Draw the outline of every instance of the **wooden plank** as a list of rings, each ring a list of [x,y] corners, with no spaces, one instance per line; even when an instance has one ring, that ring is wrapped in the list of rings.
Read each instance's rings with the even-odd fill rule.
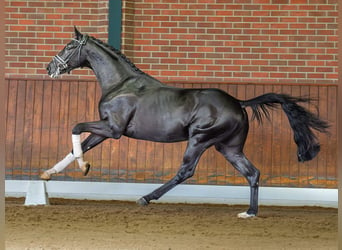
[[[294,186],[298,186],[300,183],[300,178],[298,178],[300,173],[300,169],[305,166],[303,164],[298,162],[297,155],[297,146],[294,141],[293,138],[293,132],[291,129],[290,138],[291,136],[290,145],[290,153],[289,157],[290,161],[289,163],[291,167],[289,170],[289,178],[293,180],[293,182],[292,182]],[[301,87],[299,86],[291,86],[291,95],[294,96],[298,97],[301,96]]]
[[[128,151],[127,153],[128,147],[128,138],[124,137],[121,137],[119,141],[118,139],[119,147],[118,163],[119,169],[118,178],[120,181],[127,182],[128,180],[128,174],[129,170],[128,161]],[[150,152],[153,153],[154,153],[154,151]]]
[[[263,152],[265,151],[264,142],[263,144],[264,138],[264,134],[266,133],[264,125],[264,124],[269,122],[265,118],[263,123],[259,123],[256,121],[251,121],[251,124],[253,124],[253,131],[250,132],[254,134],[253,143],[253,153],[254,157],[251,160],[254,165],[259,169],[263,167]],[[264,89],[262,85],[256,85],[254,91],[254,97],[260,96],[260,95],[264,94]]]
[[[34,84],[34,95],[33,116],[33,120],[32,143],[32,152],[31,167],[32,173],[30,174],[37,177],[41,174],[42,170],[40,157],[41,155],[41,141],[43,140],[42,135],[43,108],[43,100],[44,86],[44,82],[42,81],[35,81]]]
[[[29,81],[26,81],[25,99],[24,106],[24,125],[23,130],[24,135],[23,140],[23,154],[22,163],[23,175],[28,179],[32,179],[32,174],[36,175],[37,177],[37,173],[32,173],[31,165],[32,151],[32,136],[33,124],[33,120],[34,92],[34,82],[31,80],[27,80]]]
[[[24,129],[25,123],[24,125],[25,119],[25,108],[26,86],[26,81],[20,80],[18,82],[18,88],[16,102],[17,102],[16,109],[16,119],[14,147],[14,161],[13,169],[15,178],[26,179],[28,179],[28,176],[23,174],[23,157],[24,159],[23,151],[24,137],[25,139]]]
[[[236,170],[234,170],[234,174],[232,180],[233,184],[236,185],[246,185],[247,182],[246,181],[244,177]],[[244,100],[248,99],[246,91],[246,85],[237,85],[237,89],[236,96],[237,99]],[[250,158],[250,152],[252,152],[252,150],[250,147],[250,145],[247,137],[246,143],[244,149],[244,150],[246,157]],[[250,115],[249,117],[251,117]]]
[[[215,164],[212,160],[211,154],[210,150],[206,150],[203,154],[199,161],[196,171],[193,177],[186,182],[191,184],[198,183],[210,183],[212,184],[216,182],[217,176],[217,172]],[[213,87],[215,86],[205,83],[201,84],[197,84],[190,86],[187,87],[192,88],[190,87],[198,88],[206,88]]]
[[[69,131],[66,136],[65,134],[66,138],[70,141],[70,146],[72,149],[71,139],[72,129],[77,123],[81,122],[78,117],[78,106],[79,84],[76,82],[70,82],[69,89],[69,105],[68,103],[69,108],[68,113],[69,111],[68,122],[68,129]],[[62,175],[64,180],[74,180],[75,175],[73,174],[78,173],[79,175],[79,169],[78,164],[75,162],[71,164],[61,174],[61,177]],[[67,152],[71,149],[67,148],[66,150]]]
[[[8,111],[9,105],[9,87],[10,81],[6,79],[5,79],[4,83],[4,87],[5,103],[5,109],[4,107],[5,113],[5,121],[4,128],[5,126],[5,131],[7,131],[10,123],[9,122],[9,115]],[[12,169],[8,169],[7,167],[7,163],[11,161],[7,157],[11,155],[5,150],[5,179],[9,178],[12,174]],[[5,149],[9,144],[9,142],[11,137],[6,134],[8,133],[5,133]],[[10,124],[13,125],[13,124],[14,123]]]
[[[312,167],[314,163],[315,162],[311,161],[300,165],[303,165],[300,167],[299,176],[299,184],[297,184],[301,187],[306,187],[309,185],[308,174],[309,166]],[[309,87],[307,86],[301,86],[300,89],[300,95],[303,96],[309,96]],[[304,104],[301,105],[305,107],[306,108],[308,108],[308,105]]]
[[[163,145],[163,154],[164,158],[163,163],[163,182],[165,182],[172,178],[174,173],[173,174],[172,162],[172,158],[174,146],[172,145],[175,143],[168,143]]]
[[[135,182],[138,176],[137,175],[138,171],[137,162],[137,145],[138,141],[133,139],[129,139],[128,141],[127,154],[127,166],[129,170],[128,177],[126,177],[134,182]],[[161,149],[163,148],[158,148]],[[163,162],[163,159],[162,160]]]
[[[337,155],[338,151],[337,146],[337,121],[338,117],[337,106],[337,87],[333,86],[328,88],[327,97],[327,110],[325,115],[331,126],[329,130],[330,134],[325,135],[326,139],[326,143],[322,145],[323,149],[327,152],[326,155],[326,165],[324,166],[326,170],[326,187],[331,188],[336,188],[337,184],[337,178],[338,174],[337,165],[338,167],[337,160]],[[324,113],[321,114],[324,115]]]
[[[322,164],[326,165],[325,162],[326,157],[325,156],[325,150],[321,150],[319,154],[315,159],[316,163],[316,164],[308,168],[308,176],[310,180],[309,182],[311,186],[312,185],[318,186],[321,181],[326,182],[326,174],[323,174],[324,178],[324,180],[319,180],[320,165]],[[319,102],[314,104],[318,106],[311,105],[309,110],[314,113],[318,113],[318,110],[322,110],[321,109],[326,111],[326,102],[327,102],[326,98],[327,94],[326,91],[327,91],[326,87],[324,87],[310,86],[309,94],[310,92],[310,98],[318,98]],[[324,140],[324,136],[319,135],[319,134],[314,131],[317,136],[318,140],[320,141]]]
[[[50,138],[49,133],[50,135],[51,121],[51,112],[52,90],[52,81],[50,80],[48,81],[44,81],[43,85],[42,116],[41,128],[42,128],[41,134],[40,149],[40,164],[43,169],[46,169],[52,167],[49,162],[49,160]]]
[[[59,161],[58,156],[59,131],[59,126],[60,122],[59,119],[60,109],[61,83],[59,82],[54,82],[52,85],[51,106],[50,112],[51,114],[50,118],[49,139],[50,140],[48,157],[49,159],[49,166],[53,166],[54,165]]]
[[[51,147],[56,147],[57,149],[57,154],[56,161],[60,161],[61,160],[70,152],[72,148],[71,137],[71,129],[69,125],[69,120],[70,112],[69,114],[70,95],[69,97],[70,89],[70,83],[66,81],[59,81],[54,83],[55,84],[59,84],[61,93],[59,102],[60,102],[59,110],[57,119],[58,119],[58,139],[56,143]]]
[[[236,171],[232,165],[226,160],[226,170],[224,184],[231,184],[229,185],[235,184],[235,177]],[[238,89],[238,85],[234,84],[228,84],[227,87],[227,93],[232,96],[236,98],[238,98],[238,93],[237,95]]]
[[[5,160],[6,166],[6,178],[20,178],[15,176],[14,171],[14,161],[15,157],[16,157],[14,153],[15,145],[15,140],[16,138],[15,133],[17,122],[16,123],[17,118],[16,115],[17,97],[18,85],[18,81],[14,80],[9,80],[8,82],[7,80],[8,88],[8,99],[7,109],[6,132],[6,145],[5,143],[6,148],[5,152],[6,154]]]
[[[277,112],[281,113],[281,118],[280,122],[282,137],[281,150],[280,155],[281,153],[280,172],[280,184],[282,187],[283,183],[288,183],[289,179],[291,154],[296,154],[296,151],[292,152],[290,150],[290,144],[294,141],[291,141],[291,127],[289,123],[289,121],[285,113],[282,109],[280,106]],[[281,93],[291,95],[291,86],[286,85],[281,87]]]
[[[282,119],[281,121],[282,116],[281,109],[279,109],[272,113],[272,150],[271,159],[272,157],[271,178],[270,182],[272,185],[279,186],[280,184],[280,178],[281,158],[281,152],[282,138],[281,129],[284,124],[282,124]],[[279,85],[274,85],[273,87],[273,91],[271,92],[277,93],[281,93],[281,86]]]
[[[229,171],[230,168],[233,172],[233,170],[232,166],[228,162],[222,154],[215,150],[216,154],[215,156],[216,160],[217,168],[217,178],[216,185],[226,185],[227,183],[227,178]],[[229,85],[227,84],[220,84],[219,87],[221,89],[227,93],[230,94],[229,91]]]

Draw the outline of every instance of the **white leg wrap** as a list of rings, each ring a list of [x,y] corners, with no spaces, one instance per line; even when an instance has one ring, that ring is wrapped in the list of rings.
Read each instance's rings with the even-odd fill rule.
[[[51,179],[51,175],[54,174],[61,172],[63,170],[70,164],[75,160],[75,158],[72,153],[69,153],[64,159],[60,161],[51,168],[47,170],[41,175],[41,179],[45,180],[49,180]]]
[[[52,169],[54,169],[56,174],[57,173],[58,173],[64,170],[68,165],[72,163],[75,159],[74,155],[71,153],[69,153],[66,157],[55,165]]]
[[[73,149],[73,153],[76,158],[79,158],[83,156],[83,152],[81,146],[80,135],[78,135],[72,134],[72,141]]]
[[[75,158],[76,158],[79,165],[79,167],[83,168],[82,167],[87,163],[83,160],[83,153],[81,145],[80,135],[78,135],[72,134],[73,153],[73,154]]]
[[[72,153],[69,153],[67,156],[56,164],[50,169],[46,170],[47,173],[51,175],[51,174],[55,174],[60,172],[62,171],[70,164],[75,160],[75,158]]]

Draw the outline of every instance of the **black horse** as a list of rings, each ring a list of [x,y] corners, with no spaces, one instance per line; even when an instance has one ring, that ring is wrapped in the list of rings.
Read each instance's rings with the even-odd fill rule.
[[[250,206],[247,212],[241,213],[239,217],[248,217],[255,216],[258,211],[258,189],[260,172],[244,155],[243,150],[249,127],[248,119],[245,107],[251,107],[255,118],[260,121],[264,116],[269,117],[268,109],[280,106],[286,114],[294,133],[294,140],[298,147],[297,157],[299,161],[308,161],[315,157],[320,150],[320,146],[312,130],[327,133],[328,124],[317,116],[296,103],[309,102],[308,98],[294,97],[283,94],[268,93],[249,100],[239,100],[218,89],[182,89],[168,86],[141,71],[118,50],[93,37],[80,33],[75,27],[75,38],[67,44],[65,48],[56,55],[47,67],[48,74],[55,78],[76,68],[83,67],[91,68],[95,74],[102,89],[102,95],[99,105],[100,120],[77,124],[72,130],[73,151],[53,167],[42,174],[41,179],[49,180],[52,174],[59,172],[76,159],[83,172],[87,175],[90,165],[83,160],[83,154],[108,138],[118,139],[122,136],[139,139],[160,142],[170,142],[189,141],[179,170],[175,176],[165,184],[138,200],[138,204],[146,205],[152,200],[156,200],[178,184],[193,176],[197,163],[205,150],[213,146],[246,178],[251,188],[250,199]],[[81,143],[80,134],[84,132],[92,133]]]

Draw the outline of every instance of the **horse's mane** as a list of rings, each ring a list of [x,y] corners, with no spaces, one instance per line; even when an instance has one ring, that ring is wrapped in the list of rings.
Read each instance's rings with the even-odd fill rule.
[[[99,45],[106,48],[107,51],[113,54],[114,57],[118,57],[122,59],[134,72],[147,75],[146,74],[146,73],[141,70],[131,61],[127,58],[125,54],[124,54],[118,49],[117,49],[110,45],[106,43],[101,40],[91,36],[88,36]]]

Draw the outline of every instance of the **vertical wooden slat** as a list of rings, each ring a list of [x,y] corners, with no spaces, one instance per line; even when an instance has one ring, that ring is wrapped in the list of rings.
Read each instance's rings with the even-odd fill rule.
[[[233,172],[232,167],[228,162],[223,155],[216,151],[215,152],[216,153],[215,155],[217,167],[218,175],[217,182],[214,184],[221,185],[225,185],[227,182],[227,177],[229,177],[229,169]],[[231,94],[229,90],[229,85],[227,84],[220,84],[219,87],[221,89],[229,94]]]
[[[6,168],[6,178],[19,178],[21,177],[15,175],[14,171],[15,167],[14,168],[15,151],[14,153],[15,146],[16,134],[15,134],[17,122],[16,124],[17,116],[16,117],[17,112],[16,111],[17,101],[18,81],[14,80],[9,80],[8,83],[8,95],[7,114],[7,118],[6,123],[7,121],[6,132]]]
[[[272,159],[271,184],[279,187],[280,183],[281,159],[282,133],[281,129],[283,125],[283,121],[281,120],[282,118],[282,111],[283,110],[279,109],[272,113],[272,129],[273,133],[272,140],[272,152],[271,157]],[[281,86],[273,86],[273,92],[276,93],[281,93]]]
[[[57,133],[58,138],[55,145],[57,149],[57,155],[56,162],[61,160],[70,152],[72,148],[71,141],[71,130],[69,124],[70,110],[69,106],[70,102],[70,83],[66,81],[59,81],[54,83],[54,85],[59,85],[61,93],[59,97],[60,97],[59,104],[60,102],[59,112],[54,115],[54,119],[58,119],[58,135]],[[61,173],[64,175],[66,172]],[[54,164],[56,163],[51,163]]]
[[[212,161],[211,154],[211,150],[208,150],[203,153],[202,157],[201,157],[194,176],[191,179],[187,180],[187,183],[206,183],[211,182],[209,183],[214,183],[216,182],[217,174],[216,164]],[[209,84],[205,83],[199,85],[198,88],[210,88]],[[186,86],[189,87],[193,87],[191,86]],[[214,87],[213,85],[210,87]]]
[[[18,83],[17,99],[16,112],[16,124],[15,129],[14,152],[14,174],[17,178],[17,176],[21,179],[28,179],[28,177],[23,174],[23,164],[22,166],[24,156],[23,153],[23,147],[25,136],[24,132],[24,128],[25,124],[24,123],[26,95],[26,82],[22,80],[19,80]]]
[[[245,100],[248,99],[246,91],[246,85],[237,85],[236,99],[237,98],[241,100]],[[235,185],[246,185],[246,181],[244,177],[236,170],[234,168],[234,172],[233,183]],[[250,158],[250,152],[252,151],[249,146],[248,141],[248,136],[247,139],[244,150],[246,155],[246,157]],[[251,117],[250,114],[249,117]]]
[[[49,136],[51,125],[51,110],[52,88],[52,81],[44,81],[43,84],[43,89],[42,110],[42,119],[41,124],[42,132],[41,130],[42,136],[41,134],[40,149],[40,162],[41,168],[46,169],[52,167],[49,163],[49,150],[51,146],[50,145],[50,136]]]
[[[263,151],[261,152],[262,156],[262,161],[260,165],[256,166],[261,172],[261,176],[260,181],[261,181],[262,185],[269,185],[270,181],[270,178],[272,170],[272,161],[273,149],[272,145],[273,139],[273,132],[272,134],[273,126],[273,116],[275,112],[279,112],[279,111],[275,109],[270,111],[270,120],[264,120],[262,124],[258,125],[260,128],[262,144]],[[263,86],[263,93],[266,93],[273,92],[273,87],[269,85],[265,85],[267,86]]]
[[[230,163],[227,162],[229,161],[225,161],[226,163],[226,171],[225,184],[229,184],[231,185],[235,184],[235,177],[236,171]],[[241,99],[239,95],[238,97],[238,86],[235,84],[227,84],[227,90],[228,94],[229,94],[234,97]]]
[[[325,110],[324,113],[326,112],[326,95],[327,95],[325,87],[310,86],[309,90],[309,94],[310,98],[313,98],[319,100],[317,103],[312,103],[316,105],[311,105],[309,106],[309,110],[314,113],[317,113],[316,107],[320,110]],[[321,150],[318,157],[316,157],[315,161],[317,162],[311,167],[308,168],[308,176],[310,176],[310,185],[313,185],[318,186],[321,181],[319,175],[320,164],[325,164],[322,160],[322,159],[326,159],[325,152],[324,150]],[[325,136],[322,136],[316,133],[316,131],[312,131],[317,135],[317,137],[321,143],[325,143],[323,141]],[[321,118],[324,119],[323,115]]]
[[[326,154],[327,159],[326,160],[326,166],[324,166],[326,170],[326,174],[327,181],[326,183],[328,187],[332,185],[337,179],[338,174],[337,165],[337,123],[338,115],[336,103],[337,97],[337,87],[333,86],[328,88],[327,97],[327,112],[326,117],[329,122],[331,126],[329,130],[330,134],[326,138],[326,143],[322,145],[322,146],[327,153]]]
[[[172,163],[173,147],[172,143],[168,143],[163,145],[163,157],[164,155],[163,164],[163,182],[164,182],[172,178],[173,173],[172,172]]]
[[[89,161],[91,165],[91,172],[87,175],[97,181],[106,181],[110,180],[111,167],[114,168],[116,167],[111,165],[112,154],[111,156],[112,148],[112,144],[107,140],[102,143],[91,150],[87,152],[87,161]],[[86,110],[86,121],[98,121],[99,119],[98,107],[98,103],[100,99],[101,91],[99,87],[97,82],[90,81],[92,82],[87,82],[87,92],[86,101],[87,105]],[[100,169],[100,175],[95,177],[92,173],[93,169]]]
[[[33,120],[32,143],[32,156],[31,165],[32,175],[36,177],[40,174],[41,170],[41,165],[40,160],[41,150],[42,132],[43,110],[43,100],[44,86],[43,81],[35,81],[34,84],[34,95],[33,116]]]
[[[303,165],[302,163],[300,164],[297,159],[297,146],[294,141],[293,138],[293,132],[291,129],[290,136],[290,153],[289,157],[290,161],[289,163],[290,167],[289,172],[290,179],[292,179],[291,183],[293,183],[293,186],[297,186],[300,184],[299,181],[300,168],[304,166]],[[294,96],[298,97],[301,96],[300,90],[300,86],[291,86],[291,95]]]
[[[53,82],[52,85],[51,103],[51,107],[50,111],[51,113],[50,119],[49,140],[50,140],[49,147],[49,156],[48,154],[49,162],[49,167],[51,167],[58,162],[58,148],[59,136],[59,132],[60,120],[59,122],[60,114],[60,106],[61,96],[60,98],[61,92],[61,86],[60,82]]]
[[[128,171],[129,171],[127,163],[128,163],[127,157],[128,153],[127,151],[128,149],[128,138],[124,137],[123,137],[118,140],[119,146],[118,164],[119,174],[118,172],[118,177],[120,181],[128,181]],[[152,153],[154,153],[153,150]]]
[[[23,140],[23,155],[22,162],[23,176],[25,176],[25,179],[31,179],[31,175],[35,173],[32,172],[31,166],[32,150],[32,146],[33,118],[33,114],[34,92],[34,82],[30,80],[26,81],[25,92],[26,92],[24,105],[23,110],[24,108],[24,118],[23,135],[24,133]]]
[[[71,82],[69,86],[69,94],[68,100],[69,98],[69,105],[68,103],[69,108],[68,113],[69,111],[68,122],[68,130],[65,136],[70,143],[70,148],[66,149],[68,153],[71,148],[72,148],[71,140],[72,128],[78,123],[82,121],[78,119],[78,102],[79,88],[79,84],[76,82]],[[74,163],[70,164],[66,170],[60,175],[64,175],[63,178],[65,180],[73,180],[74,178],[74,173],[79,173],[79,168],[75,161]]]
[[[127,155],[127,166],[129,170],[128,176],[127,178],[133,181],[134,183],[137,178],[138,169],[137,168],[137,140],[130,139],[128,140]],[[163,148],[159,148],[159,150],[161,149]]]
[[[301,164],[299,174],[299,186],[302,187],[306,186],[309,184],[308,175],[309,174],[308,172],[310,165],[311,167],[315,164],[313,163],[315,162],[311,161],[303,164]],[[309,90],[308,86],[301,86],[300,89],[300,95],[303,96],[309,96]],[[308,105],[304,104],[301,105],[305,107],[306,108],[308,108]],[[305,177],[307,178],[302,178]]]

